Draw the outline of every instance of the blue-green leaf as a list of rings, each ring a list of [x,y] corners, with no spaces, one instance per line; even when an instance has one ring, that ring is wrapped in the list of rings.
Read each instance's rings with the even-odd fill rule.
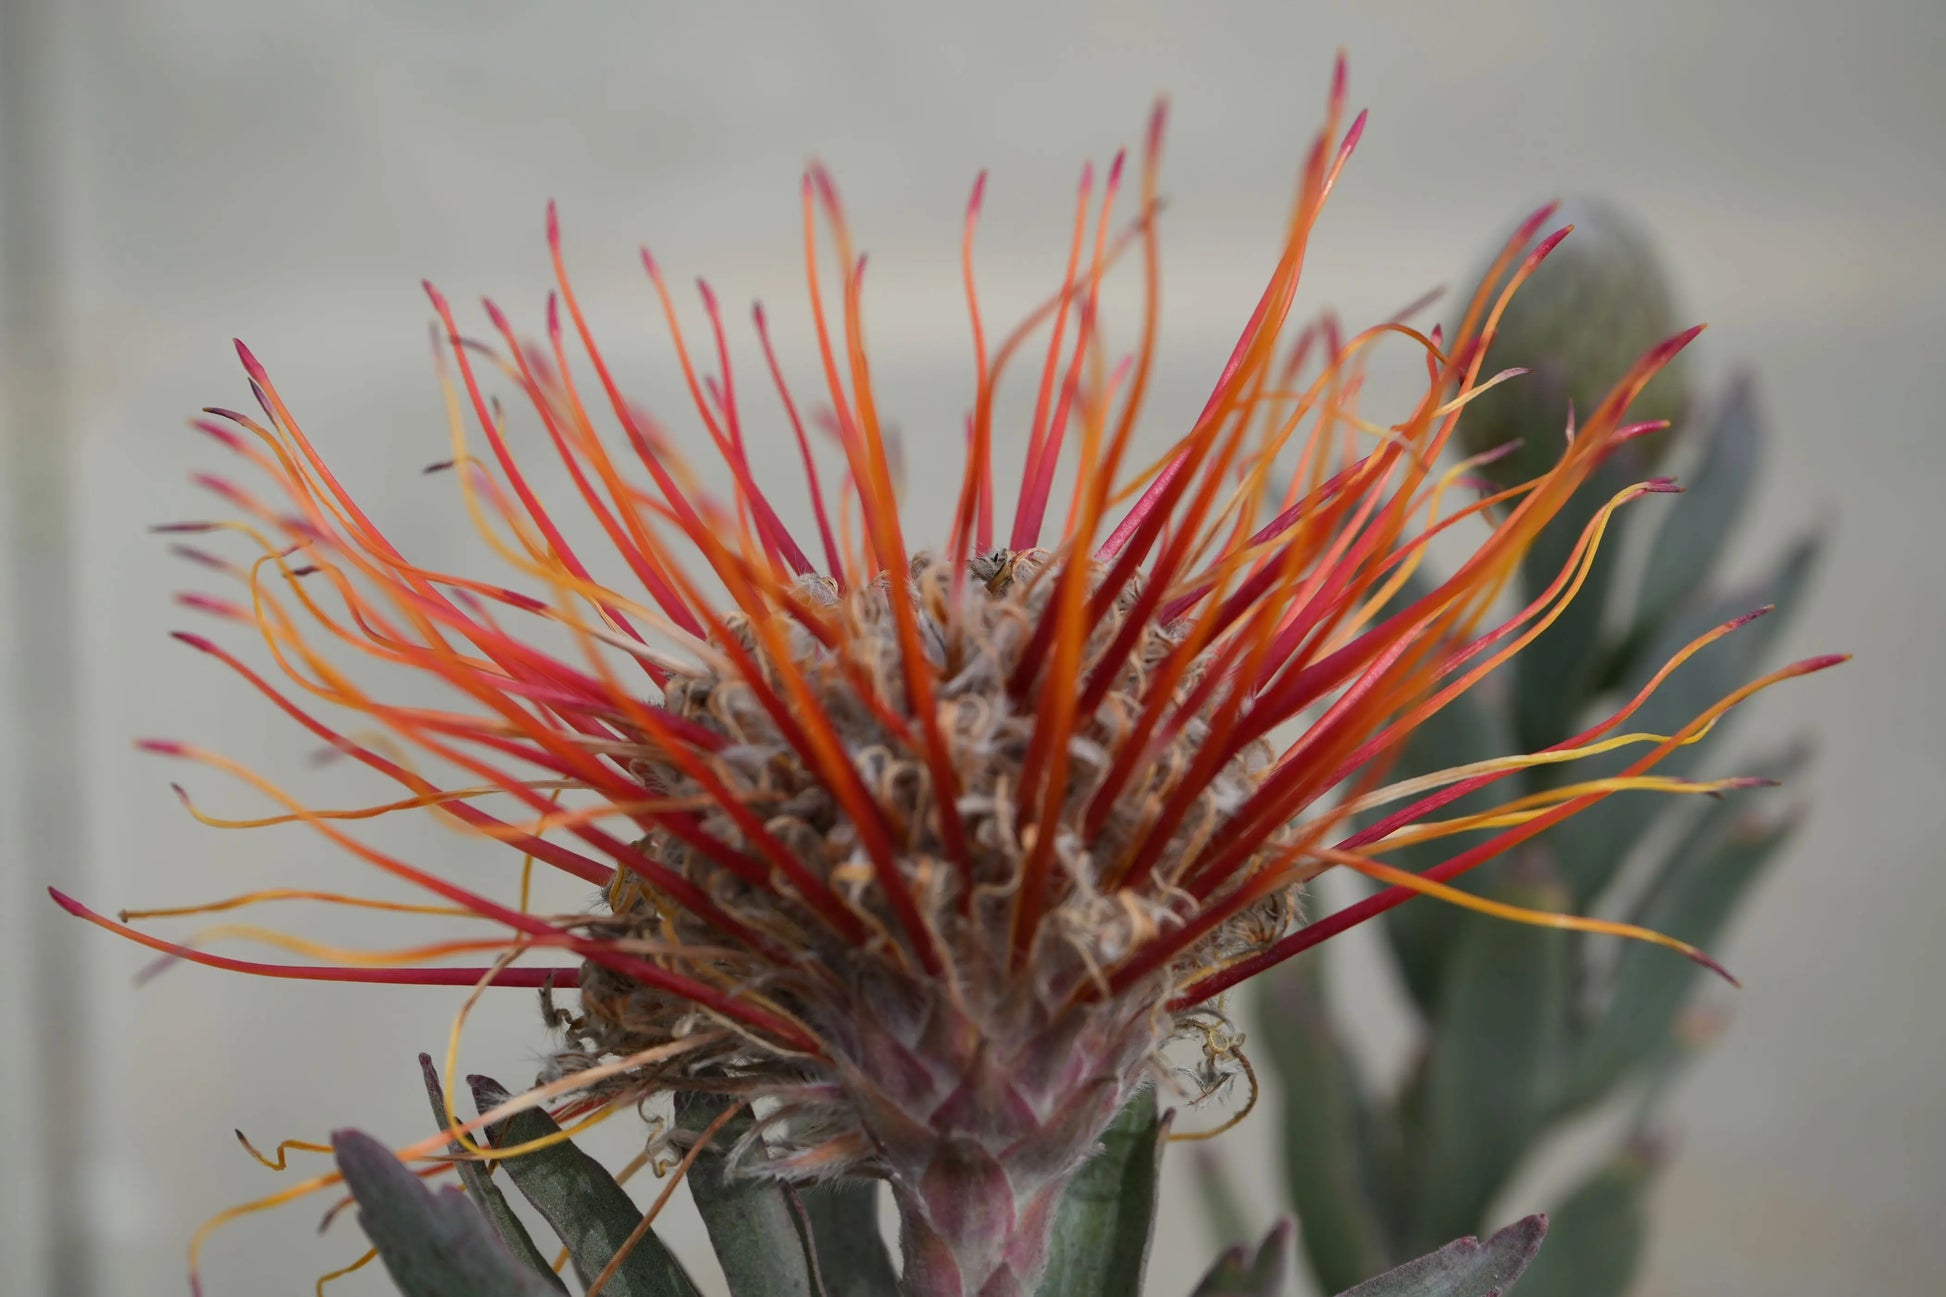
[[[1795,828],[1789,816],[1766,820],[1758,814],[1762,796],[1735,793],[1710,806],[1671,852],[1630,917],[1631,922],[1707,949],[1715,944],[1740,903]],[[1596,1101],[1629,1072],[1666,1054],[1675,1022],[1704,970],[1677,953],[1632,941],[1619,950],[1605,999],[1575,1047],[1571,1079],[1564,1100],[1573,1107]],[[1789,758],[1753,763],[1753,772],[1779,778],[1798,762]]]
[[[566,1293],[566,1286],[546,1260],[492,1178],[489,1168],[481,1162],[463,1156],[465,1150],[456,1142],[449,1142],[449,1148],[456,1158],[455,1167],[468,1195],[489,1221],[496,1233],[514,1255],[558,1292]],[[422,1052],[419,1057],[423,1077],[436,1123],[445,1128],[448,1118],[442,1084],[429,1055]]]
[[[620,1186],[601,1164],[566,1140],[544,1148],[507,1158],[499,1164],[567,1246],[577,1275],[585,1285],[597,1278],[639,1225],[643,1216]],[[604,1297],[699,1297],[697,1288],[652,1229],[644,1234],[605,1286]],[[559,1132],[559,1126],[542,1110],[529,1108],[487,1128],[488,1139],[498,1148],[524,1144]],[[487,1077],[468,1077],[479,1111],[484,1112],[511,1097],[505,1089]]]
[[[1119,1111],[1101,1136],[1101,1148],[1075,1175],[1054,1218],[1054,1236],[1048,1250],[1047,1272],[1040,1285],[1040,1297],[1118,1297],[1142,1291],[1142,1276],[1149,1263],[1149,1241],[1154,1232],[1156,1184],[1162,1170],[1162,1142],[1169,1129],[1169,1118],[1156,1113],[1155,1092],[1145,1087]]]
[[[1323,965],[1314,954],[1293,961],[1262,980],[1255,1031],[1266,1072],[1275,1076],[1274,1094],[1280,1101],[1280,1146],[1290,1200],[1303,1232],[1304,1251],[1312,1271],[1328,1291],[1344,1286],[1378,1270],[1388,1263],[1387,1231],[1380,1216],[1374,1189],[1380,1178],[1377,1117],[1368,1107],[1359,1075],[1333,1027],[1323,999]]]
[[[831,1181],[797,1190],[812,1231],[821,1280],[827,1297],[898,1297],[897,1272],[880,1232],[878,1216],[878,1182],[860,1179]]]
[[[383,1145],[357,1131],[341,1130],[332,1135],[332,1144],[345,1184],[359,1204],[358,1220],[404,1297],[552,1297],[557,1290],[515,1258],[459,1187],[447,1186],[434,1193]]]
[[[1482,1243],[1471,1237],[1463,1238],[1342,1293],[1339,1297],[1497,1297],[1511,1289],[1540,1249],[1543,1237],[1549,1234],[1548,1217],[1534,1214],[1502,1229]]]
[[[740,1113],[719,1131],[711,1148],[698,1155],[689,1172],[688,1184],[733,1297],[814,1297],[807,1238],[781,1182],[731,1176],[723,1153],[751,1128],[749,1115]],[[700,1133],[722,1110],[721,1101],[686,1094],[679,1105],[678,1120],[684,1129]]]
[[[1496,682],[1491,679],[1453,699],[1411,731],[1394,764],[1391,777],[1401,780],[1515,753],[1515,736],[1497,696],[1489,691]],[[1454,906],[1415,901],[1387,912],[1382,923],[1409,993],[1424,1013],[1434,1012],[1440,995],[1445,965],[1466,915]],[[1477,790],[1439,809],[1440,817],[1456,817],[1487,810],[1519,792],[1519,778],[1515,775],[1498,784]],[[1450,841],[1433,840],[1389,852],[1387,863],[1418,874],[1448,858],[1455,849]],[[1471,891],[1487,886],[1496,872],[1491,865],[1455,881],[1455,885]],[[1398,809],[1397,805],[1378,808],[1373,814],[1378,817]]]
[[[1654,1178],[1655,1163],[1640,1151],[1627,1151],[1584,1183],[1551,1218],[1546,1245],[1522,1278],[1519,1297],[1621,1297],[1637,1272],[1647,1234],[1648,1194]]]
[[[1749,501],[1761,467],[1764,433],[1751,381],[1746,375],[1734,384],[1703,437],[1703,454],[1694,471],[1683,476],[1684,495],[1668,504],[1666,515],[1649,550],[1636,610],[1637,626],[1655,628],[1690,600],[1704,584]]]
[[[1770,604],[1777,609],[1705,648],[1670,675],[1629,722],[1630,731],[1673,734],[1722,698],[1759,675],[1779,634],[1785,629],[1815,566],[1820,544],[1814,536],[1792,547],[1780,564],[1754,586],[1694,608],[1675,618],[1637,660],[1622,692],[1632,695],[1684,645],[1714,626]],[[1575,909],[1586,910],[1614,878],[1627,853],[1655,819],[1653,793],[1627,792],[1609,797],[1563,822],[1550,836],[1564,877],[1573,891]],[[1701,741],[1675,748],[1654,768],[1657,775],[1691,775],[1737,715],[1734,709]],[[1569,772],[1574,779],[1597,779],[1614,774],[1641,755],[1642,749],[1634,746],[1575,763]]]
[[[1560,1078],[1573,976],[1570,934],[1470,914],[1445,976],[1445,991],[1408,1122],[1415,1154],[1408,1173],[1417,1203],[1409,1239],[1416,1248],[1477,1228],[1489,1204],[1526,1155],[1547,1119]],[[1525,877],[1500,889],[1497,899],[1530,908],[1559,912],[1568,897],[1537,853],[1514,861]]]

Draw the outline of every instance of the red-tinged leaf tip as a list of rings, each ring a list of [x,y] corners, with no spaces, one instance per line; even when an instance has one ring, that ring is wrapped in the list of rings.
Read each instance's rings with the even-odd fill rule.
[[[232,339],[241,361],[254,384],[268,383],[267,372],[250,350],[240,339]]]
[[[77,917],[87,917],[88,912],[85,906],[56,888],[51,886],[46,889],[54,902],[70,915]]]
[[[141,739],[134,742],[136,750],[153,754],[174,757],[186,756],[188,751],[186,745],[177,740],[157,739]]]

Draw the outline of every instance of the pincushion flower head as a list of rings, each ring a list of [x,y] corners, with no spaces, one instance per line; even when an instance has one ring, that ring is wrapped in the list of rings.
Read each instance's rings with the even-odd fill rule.
[[[801,187],[805,262],[815,335],[815,394],[792,383],[758,309],[764,373],[734,372],[719,302],[699,283],[704,330],[689,334],[660,266],[642,257],[695,408],[671,425],[632,403],[600,349],[568,280],[558,222],[547,218],[557,288],[532,339],[489,302],[477,336],[433,289],[450,423],[450,472],[502,570],[446,573],[415,562],[346,491],[263,366],[239,344],[257,412],[214,410],[198,425],[242,462],[238,474],[200,477],[230,520],[173,525],[244,549],[184,551],[242,588],[183,600],[262,642],[181,634],[326,746],[399,785],[384,805],[321,811],[225,758],[179,742],[148,745],[241,776],[354,860],[417,886],[446,934],[404,954],[362,955],[255,928],[168,941],[57,898],[72,911],[176,957],[255,974],[397,984],[579,989],[540,1095],[588,1111],[687,1090],[735,1096],[756,1118],[733,1152],[738,1173],[803,1181],[862,1175],[889,1181],[901,1217],[907,1290],[922,1295],[1031,1292],[1061,1191],[1173,1039],[1212,1039],[1228,987],[1419,893],[1488,908],[1448,882],[1617,790],[1715,792],[1731,784],[1659,779],[1652,767],[1757,687],[1830,661],[1802,662],[1735,692],[1674,734],[1632,734],[1626,720],[1655,686],[1552,749],[1388,784],[1388,760],[1417,725],[1538,636],[1574,595],[1611,511],[1672,484],[1646,480],[1608,501],[1543,596],[1517,608],[1501,598],[1528,544],[1602,461],[1631,436],[1629,400],[1696,332],[1657,346],[1574,428],[1547,473],[1498,491],[1442,457],[1467,402],[1497,380],[1479,365],[1506,299],[1560,237],[1535,213],[1450,338],[1395,319],[1358,334],[1288,324],[1311,231],[1364,125],[1345,122],[1342,68],[1262,294],[1196,420],[1157,455],[1136,453],[1160,321],[1157,175],[1160,109],[1136,170],[1084,172],[1063,279],[1034,314],[1006,335],[988,332],[972,274],[984,176],[967,207],[963,256],[973,355],[964,425],[913,434],[965,450],[957,493],[900,506],[899,458],[866,356],[865,273],[831,180],[814,166]],[[1440,809],[1515,770],[1621,747],[1638,754],[1625,772],[1461,817]],[[477,836],[479,861],[454,877],[391,855],[359,823],[381,813],[439,816]],[[1418,401],[1383,424],[1359,412],[1364,366],[1378,344],[1414,348],[1426,376]],[[594,899],[584,912],[543,914],[480,880],[494,857],[581,879]],[[1357,870],[1383,886],[1347,911],[1306,921],[1303,884],[1329,868]],[[1104,282],[1131,269],[1144,294],[1128,338],[1102,317]],[[276,941],[316,962],[266,965],[210,951],[222,934]],[[1438,536],[1478,538],[1449,579],[1415,583],[1427,546]],[[1450,837],[1454,854],[1422,876],[1387,866],[1389,849]],[[999,427],[994,396],[1005,381],[1034,393],[1025,427]],[[445,685],[380,693],[361,658]],[[544,499],[529,465],[551,458],[571,486]],[[808,496],[808,528],[786,527],[785,492]],[[335,873],[313,899],[354,906]],[[697,457],[719,460],[728,491],[709,487]]]

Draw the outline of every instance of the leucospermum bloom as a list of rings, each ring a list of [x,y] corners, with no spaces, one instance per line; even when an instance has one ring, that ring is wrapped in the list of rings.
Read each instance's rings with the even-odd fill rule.
[[[1312,228],[1364,125],[1344,122],[1341,68],[1266,287],[1195,422],[1152,462],[1134,453],[1158,333],[1157,111],[1132,185],[1118,155],[1097,187],[1085,172],[1062,284],[997,346],[980,314],[972,270],[983,179],[967,208],[964,255],[974,368],[958,493],[906,516],[864,345],[863,274],[832,182],[814,167],[802,185],[804,248],[822,390],[793,391],[758,310],[767,392],[733,372],[717,300],[702,287],[707,343],[687,338],[660,268],[643,256],[695,406],[680,435],[629,401],[588,327],[548,214],[555,277],[541,340],[523,339],[489,302],[490,341],[469,336],[436,290],[455,481],[507,571],[476,577],[415,564],[341,486],[262,366],[238,344],[260,415],[217,409],[198,426],[245,462],[246,476],[200,478],[237,520],[173,528],[231,533],[257,547],[248,562],[192,551],[245,590],[185,602],[260,636],[269,667],[199,634],[181,634],[330,748],[398,784],[399,799],[372,809],[318,811],[231,761],[178,742],[148,746],[242,776],[349,855],[427,891],[433,909],[490,925],[381,962],[338,951],[310,966],[245,962],[147,934],[57,897],[71,911],[177,957],[256,974],[406,984],[579,988],[543,1098],[574,1094],[577,1112],[695,1088],[747,1099],[759,1119],[734,1152],[743,1173],[793,1179],[878,1176],[894,1191],[912,1294],[1012,1294],[1033,1290],[1058,1195],[1171,1040],[1208,1029],[1223,991],[1354,923],[1422,893],[1484,907],[1449,881],[1619,789],[1721,790],[1652,774],[1658,760],[1759,687],[1832,661],[1802,662],[1735,692],[1671,735],[1632,734],[1626,721],[1659,682],[1557,748],[1388,784],[1388,760],[1415,727],[1539,635],[1575,594],[1611,511],[1672,484],[1648,480],[1606,503],[1549,589],[1517,609],[1502,600],[1528,544],[1621,441],[1628,402],[1695,331],[1645,355],[1536,481],[1473,499],[1467,463],[1442,460],[1465,403],[1495,380],[1479,364],[1507,298],[1554,244],[1542,210],[1516,236],[1451,338],[1394,319],[1356,335],[1287,326]],[[600,898],[584,913],[544,914],[389,854],[351,826],[377,811],[441,816],[479,836],[479,850],[570,874]],[[1461,817],[1440,809],[1520,768],[1621,747],[1638,754],[1625,772]],[[1367,356],[1385,340],[1423,356],[1424,394],[1388,426],[1358,413]],[[1100,314],[1105,277],[1131,261],[1145,300],[1128,356],[1117,357]],[[1343,912],[1305,922],[1300,888],[1334,866],[1372,876],[1383,888]],[[456,707],[374,692],[348,655],[431,677],[464,700]],[[1024,430],[996,428],[995,389],[1038,355],[1032,416]],[[1434,537],[1480,536],[1450,578],[1408,586]],[[1422,876],[1387,866],[1388,850],[1438,837],[1466,844]],[[793,535],[774,503],[782,489],[808,489],[813,530]],[[573,492],[544,501],[523,460],[557,459]],[[776,425],[802,486],[786,488],[757,424]],[[721,461],[733,487],[713,492],[689,463],[698,447]]]

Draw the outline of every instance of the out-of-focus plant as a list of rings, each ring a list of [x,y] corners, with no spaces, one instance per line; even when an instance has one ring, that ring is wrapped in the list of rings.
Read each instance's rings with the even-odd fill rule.
[[[1389,1093],[1367,1077],[1325,995],[1326,968],[1313,959],[1281,970],[1260,989],[1252,1051],[1281,1090],[1283,1165],[1311,1271],[1331,1291],[1455,1235],[1482,1229],[1500,1194],[1562,1123],[1629,1095],[1633,1105],[1622,1142],[1558,1205],[1548,1247],[1521,1287],[1523,1297],[1603,1297],[1626,1289],[1644,1242],[1645,1201],[1662,1158],[1657,1105],[1671,1076],[1714,1032],[1714,1015],[1696,1006],[1697,967],[1601,936],[1504,925],[1452,907],[1410,905],[1385,916],[1386,947],[1417,1016],[1413,1053],[1403,1085]],[[1556,623],[1514,660],[1507,677],[1467,693],[1413,731],[1392,772],[1405,779],[1518,751],[1543,753],[1654,681],[1674,649],[1742,613],[1776,610],[1700,653],[1661,683],[1630,727],[1661,734],[1758,668],[1801,596],[1818,551],[1817,536],[1804,536],[1744,584],[1724,576],[1730,541],[1755,487],[1766,434],[1747,378],[1696,410],[1680,363],[1643,389],[1627,417],[1672,426],[1618,447],[1525,557],[1516,596],[1531,599],[1554,578],[1589,518],[1619,489],[1670,468],[1686,490],[1655,507],[1617,512],[1580,592]],[[1486,393],[1462,416],[1459,440],[1467,453],[1504,452],[1479,470],[1496,490],[1544,473],[1585,415],[1639,353],[1674,328],[1671,295],[1647,237],[1615,208],[1585,202],[1561,213],[1578,227],[1508,306],[1485,367],[1531,371]],[[1480,897],[1542,910],[1607,914],[1701,945],[1713,944],[1792,832],[1797,817],[1761,791],[1735,791],[1700,806],[1625,793],[1592,806],[1459,884]],[[1620,771],[1628,757],[1620,750],[1568,768],[1537,763],[1518,776],[1537,805],[1561,787]],[[1722,725],[1670,754],[1664,773],[1694,776],[1711,760]],[[1779,779],[1799,764],[1801,753],[1781,752],[1738,764],[1753,775]],[[1390,859],[1418,873],[1451,850],[1445,843],[1403,847]],[[1447,810],[1460,815],[1484,805],[1463,797]]]

